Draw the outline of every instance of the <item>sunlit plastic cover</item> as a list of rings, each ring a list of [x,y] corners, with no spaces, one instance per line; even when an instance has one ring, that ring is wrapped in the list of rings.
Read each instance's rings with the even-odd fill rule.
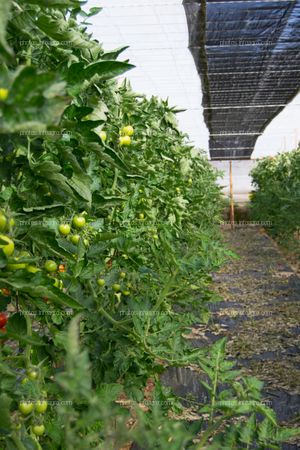
[[[202,82],[204,115],[210,134],[210,154],[212,159],[229,158],[227,159],[250,158],[257,139],[269,123],[299,91],[300,79],[300,0],[256,1],[235,1],[183,0],[189,29],[189,46]]]

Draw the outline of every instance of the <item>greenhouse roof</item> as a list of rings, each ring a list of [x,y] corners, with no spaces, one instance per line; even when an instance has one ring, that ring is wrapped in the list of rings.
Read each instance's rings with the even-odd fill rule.
[[[204,117],[210,133],[209,147],[211,159],[247,159],[251,157],[257,139],[270,122],[293,98],[299,92],[300,54],[300,0],[233,1],[183,0],[189,28],[189,46],[202,82]]]

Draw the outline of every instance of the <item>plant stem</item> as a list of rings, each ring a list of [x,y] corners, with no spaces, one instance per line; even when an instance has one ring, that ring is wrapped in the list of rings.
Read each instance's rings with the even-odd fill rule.
[[[119,327],[128,332],[129,331],[131,331],[121,323],[123,322],[114,319],[102,306],[98,306],[98,311],[108,320],[115,326]],[[92,293],[92,295],[96,303],[97,303],[98,297],[96,293],[90,280],[88,281],[88,285]]]
[[[29,369],[31,366],[31,348],[32,348],[31,344],[26,344],[25,351],[25,364],[27,369]],[[25,314],[27,336],[30,337],[32,336],[32,322],[30,316],[27,314]]]
[[[117,184],[118,176],[119,172],[117,168],[115,168],[114,177],[114,178],[112,186],[112,193],[115,193],[116,188]]]
[[[212,423],[213,419],[215,403],[216,399],[216,394],[218,381],[218,377],[220,368],[220,361],[221,353],[219,350],[216,360],[215,371],[214,375],[213,384],[212,397],[211,404],[210,419],[210,423]]]
[[[203,434],[201,439],[195,450],[203,450],[203,446],[211,436],[213,432],[217,430],[224,422],[227,418],[230,418],[230,416],[226,417],[227,416],[223,416],[220,420],[216,421],[214,424],[209,426]]]

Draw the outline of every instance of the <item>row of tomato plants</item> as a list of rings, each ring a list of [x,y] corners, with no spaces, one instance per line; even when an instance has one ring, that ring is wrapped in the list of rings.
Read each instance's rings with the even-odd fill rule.
[[[285,244],[295,242],[295,233],[299,231],[300,227],[300,215],[299,211],[300,199],[300,148],[291,152],[279,154],[273,157],[267,157],[258,162],[251,174],[253,179],[254,191],[251,196],[251,205],[254,219],[268,223],[268,228],[271,234]]]
[[[273,411],[261,404],[261,383],[251,378],[243,378],[225,358],[225,344],[222,340],[211,349],[192,349],[183,337],[194,323],[208,320],[207,304],[216,299],[209,288],[211,271],[217,269],[228,256],[219,239],[218,228],[222,201],[214,170],[177,128],[176,110],[163,101],[134,93],[127,81],[117,83],[114,78],[133,68],[128,62],[116,60],[124,48],[108,52],[88,34],[86,22],[99,8],[84,13],[78,0],[14,0],[0,4],[0,47],[2,62],[0,68],[0,168],[1,190],[0,234],[1,344],[0,419],[1,447],[8,449],[117,449],[129,441],[139,442],[145,449],[220,448],[248,448],[254,441],[265,449],[297,432],[278,428]],[[170,411],[177,414],[183,409],[179,399],[160,382],[160,375],[168,366],[197,366],[208,396],[206,402],[198,405],[202,417],[192,425],[170,419]],[[259,424],[257,413],[265,417]],[[251,417],[249,423],[243,419],[245,414]]]

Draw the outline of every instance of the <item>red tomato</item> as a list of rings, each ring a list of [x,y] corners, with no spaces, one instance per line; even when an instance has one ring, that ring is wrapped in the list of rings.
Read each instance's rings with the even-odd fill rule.
[[[7,315],[6,313],[0,313],[0,327],[1,329],[4,328],[7,323],[8,320]]]
[[[6,296],[10,296],[11,293],[9,289],[7,288],[3,288],[1,289],[2,295]]]
[[[60,264],[58,268],[59,272],[64,273],[62,272],[66,272],[66,268],[64,264]]]

